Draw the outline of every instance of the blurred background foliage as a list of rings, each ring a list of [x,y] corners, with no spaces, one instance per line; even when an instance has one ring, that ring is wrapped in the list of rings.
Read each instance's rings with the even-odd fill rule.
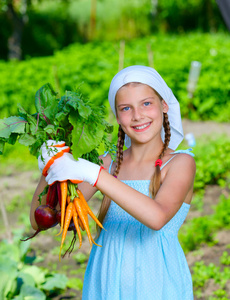
[[[111,79],[118,70],[133,64],[147,65],[155,68],[162,76],[180,101],[182,117],[193,120],[212,120],[227,123],[230,119],[230,69],[230,35],[217,3],[225,0],[118,0],[0,0],[0,38],[1,42],[0,55],[0,119],[17,113],[17,103],[21,103],[29,112],[33,112],[34,94],[45,83],[50,82],[56,91],[62,95],[65,91],[80,87],[82,93],[98,104],[106,103],[109,84]],[[196,90],[192,97],[188,95],[188,80],[190,68],[192,61],[199,61],[202,66]]]
[[[29,57],[53,55],[54,51],[59,50],[75,42],[85,43],[91,41],[117,41],[122,39],[127,40],[150,35],[156,33],[183,33],[192,31],[207,32],[227,31],[226,26],[221,15],[219,8],[215,0],[127,0],[125,1],[119,0],[9,0],[0,0],[0,38],[1,42],[0,55],[0,59],[10,59],[14,58],[25,59]]]

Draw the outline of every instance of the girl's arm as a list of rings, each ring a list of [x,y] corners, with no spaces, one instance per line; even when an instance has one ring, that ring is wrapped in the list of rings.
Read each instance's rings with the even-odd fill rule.
[[[115,178],[104,170],[101,171],[96,187],[103,193],[109,197],[121,207],[135,218],[145,225],[155,230],[159,230],[173,217],[180,208],[184,201],[190,204],[193,192],[193,186],[196,168],[194,159],[190,155],[184,154],[180,154],[171,161],[168,168],[162,184],[154,200],[130,187],[124,183]]]

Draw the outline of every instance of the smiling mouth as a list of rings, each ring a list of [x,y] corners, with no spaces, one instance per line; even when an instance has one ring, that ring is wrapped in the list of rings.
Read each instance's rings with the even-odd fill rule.
[[[145,129],[150,126],[151,122],[141,125],[137,126],[133,126],[131,127],[135,130],[141,130]]]

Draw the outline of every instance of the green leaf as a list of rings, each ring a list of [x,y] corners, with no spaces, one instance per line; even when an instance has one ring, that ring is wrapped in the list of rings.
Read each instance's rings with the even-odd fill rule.
[[[77,101],[78,107],[78,111],[80,116],[84,118],[88,118],[92,111],[90,107],[86,104],[81,99],[77,97],[78,103]]]
[[[12,133],[9,138],[8,141],[9,144],[14,145],[16,143],[18,135],[18,133]]]
[[[28,123],[25,125],[27,125],[26,128],[26,132],[31,132],[32,134],[36,134],[37,128],[38,127],[37,122],[37,115],[31,115],[27,113],[25,109],[21,106],[22,105],[18,103],[18,107],[19,115],[25,119]]]
[[[29,146],[35,143],[36,141],[36,139],[32,136],[26,133],[22,135],[21,135],[18,141],[19,143],[25,145],[25,146]]]
[[[104,120],[103,125],[104,123],[105,128],[105,132],[111,134],[113,131],[113,125],[110,124]]]
[[[50,291],[50,290],[59,289],[65,289],[67,285],[68,279],[65,274],[55,274],[51,277],[46,278],[46,282],[41,286],[42,289]]]
[[[10,137],[11,133],[18,133],[20,134],[25,132],[25,127],[26,121],[22,117],[12,116],[11,117],[3,119],[0,120],[0,137],[8,139]]]
[[[30,275],[30,274],[22,272],[19,272],[17,278],[17,280],[19,288],[24,284],[27,285],[34,287],[35,287],[35,281],[33,277],[33,276]]]
[[[58,108],[58,100],[56,97],[57,93],[52,88],[51,84],[48,83],[43,86],[36,92],[35,99],[35,106],[42,119],[45,119],[48,123],[52,120],[53,120]]]
[[[92,111],[91,107],[87,104],[87,102],[80,98],[79,94],[75,92],[70,91],[66,91],[66,92],[65,96],[62,97],[59,103],[59,112],[61,107],[61,111],[65,112],[66,113],[70,113],[74,108],[74,111],[78,112],[81,117],[87,119],[90,115]]]
[[[69,118],[70,121],[73,126],[72,135],[72,143],[73,141],[72,149],[72,153],[75,159],[79,158],[80,157],[84,154],[91,151],[99,145],[100,145],[102,139],[104,134],[104,128],[103,124],[90,122],[88,123],[81,121],[81,119],[75,117],[74,113],[72,113]]]
[[[0,260],[0,279],[1,277],[0,284],[0,299],[7,299],[6,297],[8,293],[13,292],[14,289],[15,291],[16,285],[16,279],[18,272],[17,267],[17,263],[8,258],[8,259],[1,257]]]
[[[72,278],[71,278],[68,280],[67,287],[71,289],[82,290],[83,288],[83,281],[79,278],[74,278],[76,277]]]
[[[13,299],[20,300],[46,300],[46,295],[41,291],[39,289],[26,284],[23,284],[19,295]]]
[[[33,278],[34,278],[35,282],[38,286],[44,283],[45,281],[45,272],[40,268],[36,266],[24,266],[21,271],[24,273],[30,274]]]
[[[44,128],[44,131],[48,133],[49,134],[54,134],[56,132],[55,127],[56,126],[50,124],[48,125]]]
[[[30,247],[31,241],[29,240],[27,241],[21,242],[19,245],[21,260],[23,260],[24,262],[27,253]]]
[[[5,259],[6,260],[10,260],[8,259],[13,258],[15,262],[20,262],[20,252],[17,244],[15,243],[11,244],[5,243],[1,243],[0,252],[0,269],[1,267],[1,266]]]
[[[68,120],[68,113],[63,111],[59,112],[58,112],[55,117],[56,120],[60,122],[65,122],[63,121]]]
[[[0,140],[0,155],[2,155],[3,154],[5,142]]]

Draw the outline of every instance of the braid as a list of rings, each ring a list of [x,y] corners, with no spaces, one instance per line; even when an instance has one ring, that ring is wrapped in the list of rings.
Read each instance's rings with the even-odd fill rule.
[[[168,147],[170,140],[171,135],[170,128],[170,124],[168,119],[168,115],[167,113],[163,113],[164,117],[163,124],[165,135],[164,145],[162,153],[161,152],[161,157],[159,158],[163,157],[163,156],[165,152]]]
[[[123,130],[119,124],[118,135],[117,147],[116,158],[116,167],[114,173],[113,171],[113,176],[117,177],[120,169],[121,164],[123,160],[123,148],[124,144],[125,134]],[[105,195],[102,201],[102,203],[99,211],[98,220],[102,223],[109,208],[111,201],[111,199]],[[99,236],[99,234],[101,230],[101,229],[97,224],[97,236]]]
[[[117,148],[116,159],[116,168],[113,174],[113,175],[117,177],[118,174],[120,169],[121,164],[123,160],[123,148],[124,144],[125,134],[122,128],[121,129],[121,125],[119,125],[118,136]]]
[[[155,171],[151,179],[150,185],[149,188],[149,193],[152,197],[154,199],[160,187],[161,181],[161,174],[160,167],[158,164],[155,169]],[[171,135],[170,130],[170,126],[167,113],[163,113],[164,116],[163,125],[165,133],[165,138],[163,147],[161,152],[158,158],[161,159],[164,155],[168,147]]]

